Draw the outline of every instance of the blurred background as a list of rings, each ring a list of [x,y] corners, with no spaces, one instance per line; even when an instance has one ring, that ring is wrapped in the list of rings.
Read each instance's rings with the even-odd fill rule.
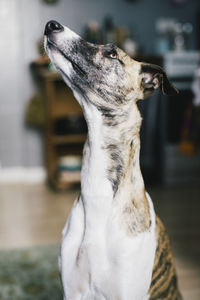
[[[165,97],[157,90],[150,99],[139,102],[138,106],[144,119],[141,132],[141,165],[147,188],[153,200],[156,209],[163,220],[171,237],[182,292],[187,300],[200,300],[200,220],[199,216],[200,202],[200,25],[200,5],[198,0],[17,0],[0,0],[0,89],[1,93],[0,108],[0,270],[0,299],[55,299],[62,299],[56,261],[62,229],[71,206],[79,191],[82,148],[87,134],[87,128],[81,109],[53,66],[45,55],[43,47],[43,33],[46,22],[53,19],[67,26],[89,41],[96,43],[115,43],[135,59],[160,65],[165,69],[170,79],[179,90],[177,97]]]

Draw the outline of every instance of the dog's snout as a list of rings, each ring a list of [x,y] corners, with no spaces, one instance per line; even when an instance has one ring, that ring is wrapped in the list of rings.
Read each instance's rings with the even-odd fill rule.
[[[50,21],[46,24],[46,25],[44,34],[47,35],[53,33],[60,32],[64,30],[64,27],[59,23],[56,21],[52,20]]]

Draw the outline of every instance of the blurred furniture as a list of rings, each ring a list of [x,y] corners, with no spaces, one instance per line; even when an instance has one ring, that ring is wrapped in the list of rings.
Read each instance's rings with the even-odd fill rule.
[[[189,129],[194,132],[195,127],[192,127],[194,120],[194,115],[192,111],[194,107],[193,102],[192,82],[193,82],[195,72],[198,67],[200,59],[200,51],[184,51],[178,52],[172,51],[164,54],[164,67],[170,79],[179,91],[178,95],[174,97],[168,97],[166,109],[166,119],[167,125],[166,129],[167,137],[166,135],[165,150],[164,174],[163,181],[167,184],[175,184],[194,183],[200,181],[200,151],[199,146],[195,152],[190,150],[191,154],[187,151],[183,152],[180,146],[183,139],[184,130]]]
[[[48,64],[37,62],[32,63],[32,68],[39,81],[44,97],[44,106],[46,114],[45,131],[45,155],[48,181],[53,188],[63,189],[68,187],[73,183],[80,181],[80,170],[75,172],[65,172],[65,176],[60,176],[59,168],[60,160],[67,155],[75,155],[80,156],[82,153],[83,145],[86,139],[86,132],[84,133],[71,132],[69,131],[65,134],[56,130],[61,121],[68,118],[71,119],[83,116],[81,107],[75,99],[70,89],[66,85],[58,73],[50,72],[47,67]]]

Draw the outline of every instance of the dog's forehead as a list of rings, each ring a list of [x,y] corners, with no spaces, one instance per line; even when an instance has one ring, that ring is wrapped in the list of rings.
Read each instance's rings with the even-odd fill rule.
[[[125,53],[122,49],[118,48],[117,49],[118,55],[121,60],[126,64],[131,64],[132,59],[131,59],[129,55]]]
[[[127,75],[130,75],[133,80],[136,78],[137,78],[141,71],[141,63],[135,60],[128,55],[122,50],[119,47],[118,49],[118,55],[119,59],[123,62],[125,70]]]
[[[119,47],[117,50],[119,58],[124,64],[124,65],[126,68],[131,70],[132,71],[136,71],[140,69],[141,67],[141,63],[137,61],[132,58],[122,50]]]

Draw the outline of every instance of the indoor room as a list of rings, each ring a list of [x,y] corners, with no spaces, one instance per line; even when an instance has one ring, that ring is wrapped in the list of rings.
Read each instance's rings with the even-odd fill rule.
[[[200,123],[200,5],[198,0],[0,0],[0,66],[1,90],[0,111],[0,300],[62,300],[64,295],[66,299],[111,300],[152,299],[179,300],[178,296],[172,295],[173,289],[168,281],[171,275],[177,285],[184,300],[200,300],[200,294]],[[151,270],[150,282],[146,286],[150,296],[135,296],[134,292],[121,294],[120,285],[136,275],[138,261],[143,278],[148,266]],[[154,210],[164,224],[170,239],[175,271],[168,262],[153,272],[157,257],[171,263],[171,254],[159,254],[158,245],[167,242],[158,237],[158,221],[154,214]],[[76,263],[81,273],[75,276],[75,267],[69,267],[75,252],[61,251],[68,233],[70,237],[69,246],[77,245],[78,230],[83,230]],[[143,239],[136,253],[129,257],[126,251],[144,233],[152,234],[151,243]],[[78,296],[68,294],[70,284],[77,282],[79,277],[80,284]],[[95,269],[104,277],[103,292],[95,281]],[[126,263],[133,266],[129,274],[124,265],[120,270],[121,280],[116,275],[122,263],[121,256],[125,257]],[[77,212],[74,232],[70,223],[80,205],[82,213]],[[111,277],[113,287],[112,296],[105,291]],[[84,295],[84,285],[86,281],[93,294]],[[87,270],[82,272],[80,260]],[[129,287],[131,291],[135,291],[133,282]],[[61,252],[60,266],[58,268],[58,258]],[[164,293],[159,296],[159,287]]]

